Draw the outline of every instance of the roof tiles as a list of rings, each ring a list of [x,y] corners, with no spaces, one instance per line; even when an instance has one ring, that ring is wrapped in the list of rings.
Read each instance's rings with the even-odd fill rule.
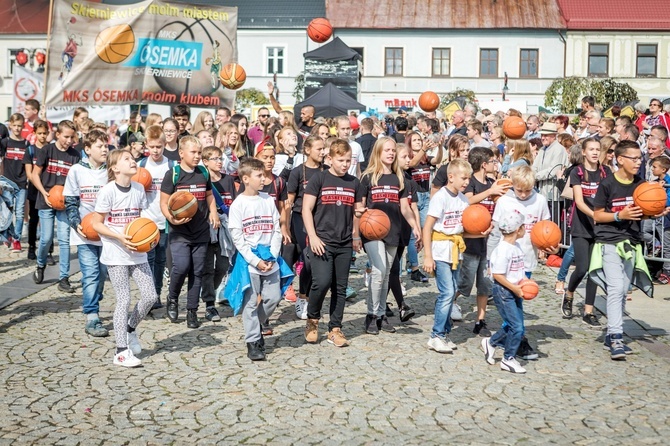
[[[670,30],[670,1],[662,0],[639,2],[632,2],[628,0],[609,0],[605,2],[589,0],[557,0],[567,25],[567,30],[618,30],[635,31],[662,30],[666,31]]]

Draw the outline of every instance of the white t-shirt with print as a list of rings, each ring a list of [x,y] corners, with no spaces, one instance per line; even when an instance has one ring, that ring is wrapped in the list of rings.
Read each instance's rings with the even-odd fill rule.
[[[131,182],[130,190],[126,192],[121,191],[115,182],[110,182],[99,191],[97,201],[95,205],[95,211],[104,215],[104,224],[114,232],[123,233],[127,224],[140,217],[142,210],[147,208],[147,200],[143,186],[135,182]],[[101,263],[108,265],[136,265],[147,262],[147,254],[129,250],[118,240],[101,235],[102,244]]]
[[[518,242],[511,244],[502,240],[493,251],[490,258],[490,266],[491,274],[500,274],[505,276],[509,282],[516,285],[523,279],[525,279],[524,252]]]
[[[107,168],[93,169],[89,168],[81,164],[75,164],[68,172],[64,188],[64,196],[75,196],[80,198],[79,213],[82,219],[94,210],[98,194],[101,188],[108,183]],[[70,245],[74,246],[87,244],[101,246],[103,242],[89,240],[81,237],[76,230],[70,228]]]
[[[446,187],[443,187],[430,199],[428,215],[437,219],[433,227],[433,231],[440,232],[449,235],[462,234],[464,230],[462,223],[462,217],[463,211],[469,206],[468,199],[460,191],[457,195],[453,195]],[[433,241],[431,245],[433,260],[452,263],[452,248],[453,242],[444,240],[446,241]]]
[[[163,156],[161,163],[156,163],[149,157],[146,161],[145,168],[149,171],[152,177],[152,182],[151,189],[146,192],[148,207],[141,212],[141,216],[148,218],[155,222],[160,230],[165,230],[166,220],[161,211],[160,204],[160,192],[161,184],[167,171],[170,170],[168,157]]]
[[[278,177],[284,169],[286,165],[288,159],[288,155],[284,153],[278,153],[275,157],[275,164],[271,172]],[[300,165],[305,161],[305,156],[301,153],[296,153],[294,156],[292,168],[294,169]]]
[[[520,213],[524,216],[524,224],[526,231],[525,236],[517,241],[525,255],[524,262],[526,272],[533,272],[537,265],[537,252],[531,242],[530,233],[533,227],[538,221],[547,220],[551,218],[546,198],[534,191],[528,199],[523,201],[518,200],[514,194],[514,190],[510,190],[498,200],[492,218],[493,222],[497,223],[502,215],[516,211]],[[501,236],[499,229],[495,226],[496,235]]]
[[[349,145],[351,146],[352,150],[352,162],[350,167],[348,171],[349,174],[357,177],[357,168],[358,164],[365,162],[365,158],[360,144],[354,141],[349,141]]]

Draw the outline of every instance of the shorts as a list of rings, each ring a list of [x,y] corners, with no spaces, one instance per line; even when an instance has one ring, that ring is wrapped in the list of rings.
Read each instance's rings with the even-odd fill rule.
[[[492,296],[492,282],[486,275],[488,266],[486,256],[472,255],[472,254],[463,253],[463,258],[460,264],[460,270],[458,284],[458,290],[461,295],[465,296],[469,296],[471,292],[476,278],[477,288],[477,295],[488,296]]]

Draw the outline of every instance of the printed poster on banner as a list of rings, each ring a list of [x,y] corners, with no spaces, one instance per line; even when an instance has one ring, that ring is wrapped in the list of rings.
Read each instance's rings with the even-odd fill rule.
[[[237,60],[237,7],[173,3],[152,0],[122,5],[70,0],[53,0],[46,80],[46,104],[51,107],[56,106],[123,105],[143,103],[172,105],[181,103],[199,107],[233,106],[235,92],[222,87],[218,74],[226,64]]]
[[[16,64],[14,67],[13,80],[13,112],[24,114],[25,108],[25,102],[31,99],[35,99],[41,102],[43,99],[44,77],[43,73],[39,73]]]

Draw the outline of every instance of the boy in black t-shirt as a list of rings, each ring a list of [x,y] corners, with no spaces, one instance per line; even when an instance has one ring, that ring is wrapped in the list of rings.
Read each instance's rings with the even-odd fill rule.
[[[198,328],[200,324],[197,317],[198,302],[200,296],[202,277],[204,272],[207,249],[210,242],[210,225],[216,230],[220,225],[208,171],[199,164],[202,154],[201,144],[196,137],[186,136],[180,142],[179,151],[181,162],[166,173],[161,185],[161,196],[160,200],[161,210],[169,224],[168,241],[172,257],[172,268],[170,272],[170,280],[167,309],[167,316],[173,324],[178,322],[178,298],[184,282],[188,276],[187,313],[187,328]],[[179,190],[185,190],[194,195],[198,202],[196,214],[191,218],[176,219],[167,207],[170,195]],[[208,310],[213,309],[213,303],[207,303]]]
[[[59,290],[70,293],[75,292],[69,281],[70,257],[69,253],[70,243],[70,228],[65,210],[55,210],[49,200],[49,193],[55,185],[64,185],[69,171],[72,166],[80,161],[80,153],[71,147],[75,133],[75,127],[73,122],[69,120],[63,120],[58,124],[55,143],[45,146],[37,152],[37,161],[33,168],[32,180],[39,193],[36,203],[40,221],[40,238],[37,259],[37,267],[33,277],[35,283],[42,283],[47,260],[48,250],[53,241],[54,219],[57,223],[57,233],[59,244]]]
[[[9,137],[0,140],[0,157],[3,161],[4,169],[4,176],[15,183],[18,187],[19,191],[16,195],[13,205],[13,212],[15,219],[15,234],[14,239],[11,243],[11,248],[13,252],[19,252],[22,250],[20,241],[22,233],[24,218],[24,213],[27,191],[27,181],[26,172],[24,164],[24,157],[27,146],[27,141],[20,136],[24,125],[24,116],[18,113],[14,113],[9,120],[9,127],[10,133]]]
[[[644,180],[637,175],[643,160],[641,150],[635,141],[622,141],[615,147],[615,158],[620,170],[606,178],[600,183],[594,199],[594,220],[596,224],[594,228],[596,244],[592,253],[590,277],[607,292],[607,315],[608,321],[604,347],[610,350],[611,360],[623,360],[632,350],[623,342],[623,316],[627,291],[631,283],[637,286],[649,296],[653,296],[653,285],[642,254],[642,237],[640,221],[643,215],[642,210],[633,202],[633,192]],[[663,213],[655,218],[668,214],[670,208],[666,208]]]
[[[486,338],[492,335],[486,324],[485,319],[488,296],[492,295],[492,284],[487,275],[487,238],[465,238],[466,249],[464,253],[458,278],[458,295],[469,296],[476,279],[477,287],[476,303],[477,307],[477,321],[472,332]],[[496,158],[491,148],[476,147],[469,152],[468,161],[472,167],[474,172],[465,190],[464,194],[468,199],[470,205],[479,203],[487,208],[492,216],[495,206],[494,197],[504,194],[509,188],[496,184],[486,175],[496,173]],[[452,307],[452,320],[459,320],[453,316],[454,310]],[[453,307],[457,307],[461,315],[460,308],[455,302]]]
[[[306,342],[313,343],[318,342],[318,322],[326,293],[331,292],[330,316],[328,341],[338,347],[348,346],[348,341],[341,331],[352,250],[361,251],[361,241],[358,229],[358,219],[362,212],[362,198],[359,179],[347,173],[351,165],[352,151],[346,140],[338,139],[332,143],[326,164],[331,165],[330,169],[318,173],[310,179],[303,198],[302,213],[305,229],[309,238],[309,248],[306,252],[312,267],[312,282],[308,307],[308,318],[305,333]],[[355,206],[357,218],[353,219]]]

